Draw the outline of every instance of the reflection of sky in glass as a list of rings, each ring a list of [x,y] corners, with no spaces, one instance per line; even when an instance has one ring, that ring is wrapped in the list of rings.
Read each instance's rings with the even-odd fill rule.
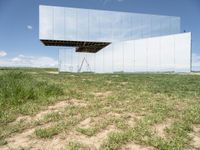
[[[53,39],[53,7],[42,6],[41,8],[40,6],[40,15],[39,19],[40,25],[38,26],[40,26],[39,30],[40,34],[40,39]]]
[[[159,36],[180,33],[180,18],[176,17],[153,15],[133,13],[117,12],[97,10],[66,8],[62,7],[40,6],[40,39],[58,40],[77,41],[82,41],[111,42],[113,43],[96,53],[76,53],[75,48],[71,48],[60,50],[59,58],[60,70],[73,72],[77,72],[81,67],[80,71],[109,72],[118,72],[123,71],[130,72],[137,71],[135,72],[154,71],[171,71],[178,67],[181,70],[189,70],[190,58],[190,53],[188,52],[190,49],[190,37],[184,35],[178,36],[173,35],[168,37],[156,37]],[[178,56],[178,51],[181,49],[182,56]],[[177,41],[177,45],[173,46]],[[142,38],[149,38],[147,40]],[[176,57],[177,62],[174,61]],[[150,38],[151,37],[155,37],[157,38]]]
[[[138,39],[148,37],[164,35],[172,34],[180,32],[180,18],[178,17],[162,16],[156,15],[140,14],[134,13],[116,12],[99,10],[95,10],[74,8],[55,7],[49,6],[40,6],[40,39],[68,40],[79,41],[96,41],[109,42],[127,40],[134,39]]]
[[[163,72],[175,71],[180,72],[178,71],[190,72],[190,63],[191,55],[190,51],[191,47],[191,33],[185,33],[183,34],[177,34],[173,35],[150,38],[141,39],[137,40],[132,40],[121,42],[114,42],[96,53],[76,53],[74,48],[60,49],[59,61],[61,71],[78,72],[80,68],[80,72],[90,71],[99,73],[122,72],[158,72],[165,71]],[[82,61],[85,59],[87,61]]]

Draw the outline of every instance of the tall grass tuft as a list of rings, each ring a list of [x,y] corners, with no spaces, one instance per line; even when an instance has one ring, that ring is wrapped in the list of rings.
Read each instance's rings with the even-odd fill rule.
[[[56,85],[51,83],[51,84],[46,81],[40,81],[32,75],[18,71],[9,71],[3,74],[0,74],[0,117],[3,112],[3,111],[7,110],[11,108],[16,108],[20,107],[20,105],[32,102],[39,103],[43,100],[47,99],[51,97],[56,96],[63,95],[63,89]]]

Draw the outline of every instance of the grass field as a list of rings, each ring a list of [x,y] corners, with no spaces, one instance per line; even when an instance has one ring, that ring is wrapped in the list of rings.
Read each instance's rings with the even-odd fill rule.
[[[111,150],[115,149],[146,150],[161,149],[163,150],[200,149],[200,75],[194,73],[192,74],[103,74],[81,73],[79,74],[65,73],[58,74],[55,69],[33,69],[29,68],[13,69],[2,68],[0,71],[0,149],[69,149],[73,150],[80,149],[103,149]]]

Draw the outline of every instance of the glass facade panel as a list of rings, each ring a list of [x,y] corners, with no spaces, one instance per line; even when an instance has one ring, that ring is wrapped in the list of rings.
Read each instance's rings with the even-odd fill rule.
[[[150,37],[151,37],[151,16],[149,15],[143,15],[142,18],[142,36],[143,38]]]
[[[73,65],[72,67],[73,63],[73,59],[75,58],[71,57],[74,55],[72,55],[74,50],[74,48],[68,48],[64,49],[59,49],[59,66],[60,64],[59,68],[60,67],[59,69],[62,73],[62,71],[65,72],[72,72],[73,70]]]
[[[44,6],[40,6],[40,22],[39,20],[40,28],[39,30],[40,34],[40,39],[53,39],[53,13],[54,15],[53,10],[54,7]]]
[[[105,42],[109,42],[112,41],[112,25],[111,21],[113,18],[111,17],[113,17],[112,13],[110,14],[109,14],[105,11],[106,12],[102,11],[100,14],[99,18],[100,22],[100,33],[99,37],[100,35],[99,41]],[[116,28],[119,28],[117,27],[118,25],[116,24]]]
[[[161,57],[161,61],[160,63],[162,72],[163,71],[173,71],[174,69],[174,59],[175,61],[174,54],[174,39],[169,36],[165,36],[167,37],[162,37],[160,43],[161,41],[160,53],[161,51],[160,59]]]
[[[171,34],[170,18],[168,17],[164,17],[163,15],[160,19],[160,27],[161,29],[160,34],[163,35]]]
[[[123,13],[121,16],[121,36],[120,40],[122,41],[125,40],[129,40],[133,39],[132,34],[132,25],[133,27],[132,22],[132,15],[129,13]]]
[[[142,20],[141,16],[137,14],[133,14],[132,21],[132,28],[133,26],[132,30],[132,34],[135,40],[136,39],[142,38],[142,31],[141,33],[142,29],[141,30],[142,26]]]
[[[104,71],[104,67],[103,69],[104,64],[103,59],[104,59],[103,55],[104,57],[103,53],[104,54],[103,50],[99,51],[99,52],[95,54],[95,72],[99,73],[103,73]]]
[[[126,72],[133,72],[134,70],[134,42],[132,41],[127,41],[125,42],[124,43],[124,69],[122,69]]]
[[[109,42],[109,45],[101,49],[97,53],[76,52],[74,48],[61,49],[59,55],[59,68],[61,71],[78,72],[97,72],[101,73],[118,72],[135,72],[158,71],[175,71],[178,66],[181,70],[181,63],[186,63],[182,66],[182,70],[189,70],[189,59],[191,45],[189,45],[191,37],[170,35],[180,33],[180,17],[175,17],[154,15],[133,13],[119,12],[99,10],[94,10],[74,8],[55,7],[47,6],[40,6],[40,37],[41,41],[48,40],[55,42],[60,41],[69,46],[81,47],[85,50],[91,50],[85,46],[93,46],[98,49],[100,42]],[[178,56],[177,51],[181,51],[181,47],[185,53],[184,57]],[[179,44],[182,44],[186,47],[184,48]],[[182,41],[187,42],[184,45]]]
[[[63,8],[58,7],[54,7],[54,17],[53,15],[54,21],[53,27],[54,35],[54,40],[64,40],[65,34],[65,32],[63,32],[65,29],[65,9]]]
[[[156,38],[151,38],[147,40],[148,42],[148,52],[147,67],[149,72],[156,72],[160,70],[160,64],[161,60],[160,55],[161,54],[160,49],[160,44]]]
[[[120,19],[120,14],[112,12],[110,14],[112,17],[113,22],[112,20],[111,22],[111,26],[110,26],[112,31],[111,35],[112,33],[112,41],[116,41],[121,38],[121,19],[120,21],[121,17]]]
[[[97,41],[100,37],[100,17],[98,17],[102,14],[101,13],[94,10],[90,10],[89,13],[89,41]]]
[[[108,72],[109,73],[113,72],[113,45],[111,45],[107,46],[107,47],[103,49],[104,57],[103,62],[104,72]]]
[[[147,70],[147,53],[146,40],[136,40],[135,43],[135,71],[138,72],[146,72]]]
[[[78,69],[78,72],[92,72],[94,62],[93,57],[94,56],[89,53],[79,53]]]
[[[76,10],[71,8],[65,8],[65,31],[64,29],[65,36],[65,40],[74,41],[78,40],[77,39],[77,19]]]
[[[157,36],[161,36],[160,29],[161,31],[161,27],[160,16],[153,16],[155,15],[151,16],[151,36],[153,37]]]
[[[114,43],[113,46],[114,51],[113,52],[113,72],[121,72],[123,71],[124,61],[123,63],[124,59],[123,52],[124,51],[124,47],[123,43]]]
[[[171,33],[173,34],[180,33],[181,30],[180,25],[180,18],[178,17],[170,17],[171,23]]]
[[[89,12],[88,10],[81,9],[77,9],[77,29],[76,27],[77,33],[77,40],[80,41],[85,41],[87,40],[88,42],[89,36],[89,14],[88,16]]]
[[[75,49],[60,50],[59,60],[59,67],[61,71],[80,72],[95,72],[99,73],[122,72],[165,72],[178,71],[176,72],[183,71],[190,71],[190,59],[191,33],[185,33],[179,35],[163,36],[154,38],[150,38],[120,42],[113,43],[102,50],[96,53],[75,53]]]
[[[129,40],[138,39],[156,36],[174,34],[180,32],[180,17],[174,17],[154,15],[150,15],[133,13],[117,12],[98,10],[94,10],[74,8],[53,7],[49,6],[40,6],[40,39],[56,40],[77,41],[85,41],[92,42],[90,41],[107,42],[111,42]]]
[[[175,46],[175,71],[178,72],[190,72],[191,70],[191,49],[190,51],[191,47],[191,33],[186,33],[182,34],[178,34],[174,36]]]
[[[88,72],[89,71],[90,72],[94,72],[95,68],[95,55],[92,53],[86,53],[87,57],[87,64],[89,68]]]

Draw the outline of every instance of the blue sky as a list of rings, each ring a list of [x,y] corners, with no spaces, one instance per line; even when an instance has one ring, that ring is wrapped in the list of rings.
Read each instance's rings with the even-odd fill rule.
[[[58,47],[46,47],[41,44],[39,40],[39,35],[38,31],[39,23],[39,4],[50,5],[62,6],[75,7],[86,8],[110,10],[145,13],[166,15],[179,16],[181,17],[181,31],[191,31],[192,35],[193,68],[198,69],[200,65],[200,22],[200,0],[58,0],[0,0],[0,65],[9,65],[7,66],[15,65],[15,62],[21,63],[22,65],[37,66],[52,67],[57,65],[58,51]]]

